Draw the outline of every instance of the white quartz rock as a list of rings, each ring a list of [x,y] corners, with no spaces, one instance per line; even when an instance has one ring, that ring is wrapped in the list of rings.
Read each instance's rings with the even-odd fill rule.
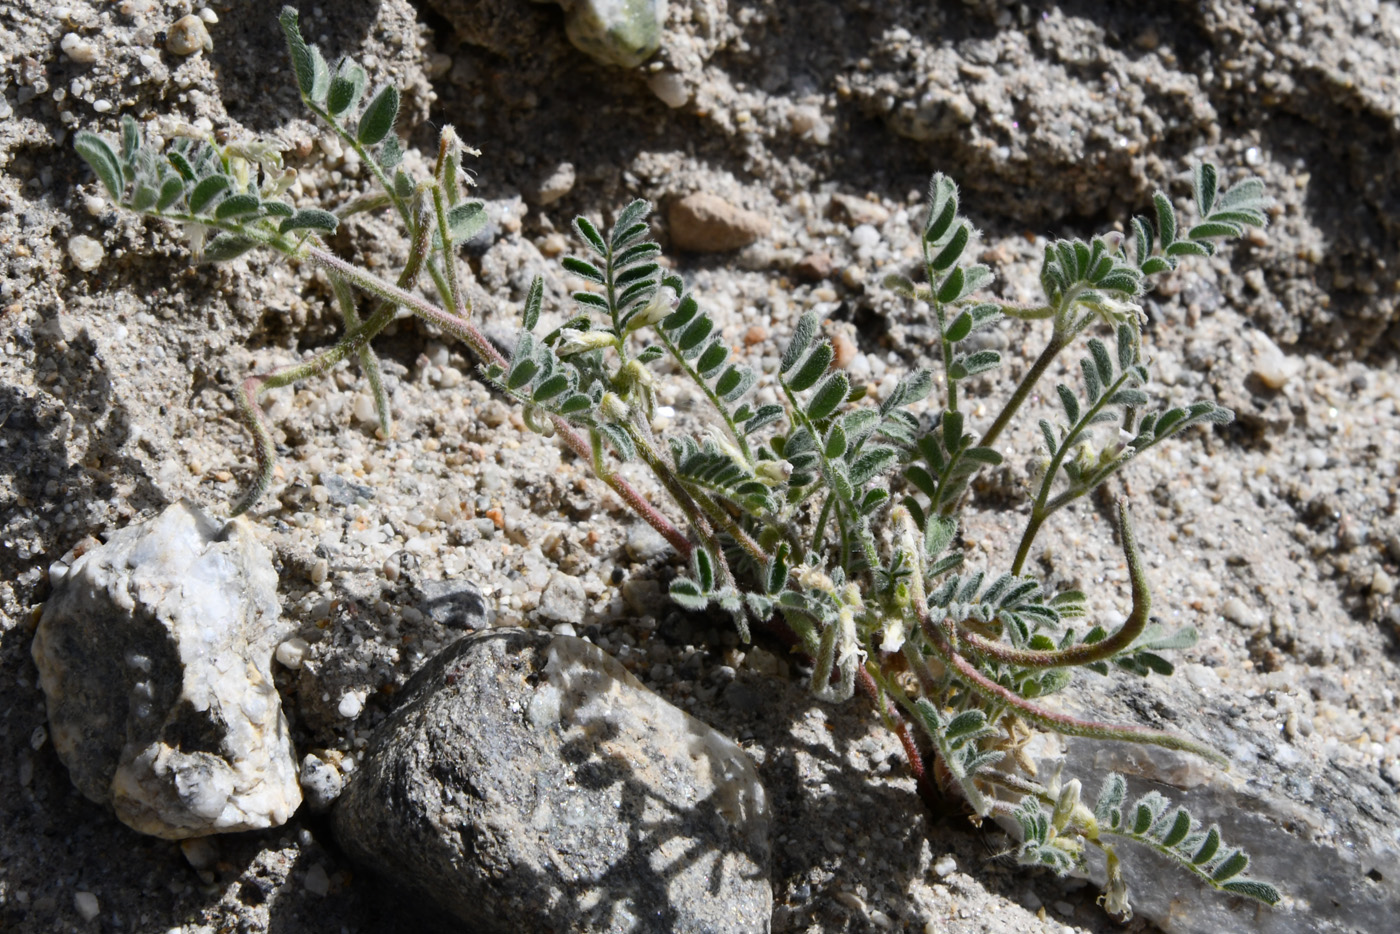
[[[170,839],[263,828],[283,824],[301,803],[297,763],[271,673],[272,651],[291,631],[280,619],[276,575],[268,550],[255,540],[251,526],[239,519],[222,526],[191,505],[180,502],[148,522],[119,531],[105,544],[72,551],[50,571],[54,586],[31,646],[46,697],[54,746],[76,786],[91,800],[111,804],[120,820],[138,831]]]

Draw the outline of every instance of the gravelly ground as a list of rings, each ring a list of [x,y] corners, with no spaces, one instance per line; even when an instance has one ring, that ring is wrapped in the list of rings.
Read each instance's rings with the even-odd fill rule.
[[[400,129],[451,121],[481,151],[479,179],[496,221],[493,245],[472,258],[488,327],[505,334],[531,276],[544,273],[556,321],[570,283],[557,266],[573,213],[603,215],[637,194],[662,202],[703,188],[770,217],[771,235],[736,256],[679,256],[676,262],[740,353],[769,370],[797,317],[815,307],[858,348],[851,370],[877,387],[925,359],[930,323],[877,285],[888,269],[908,267],[926,175],[938,167],[961,179],[1005,297],[1031,296],[1043,236],[1096,230],[1143,207],[1156,184],[1182,199],[1187,161],[1209,156],[1232,178],[1261,173],[1280,205],[1272,229],[1229,253],[1169,279],[1147,304],[1155,371],[1167,399],[1213,398],[1239,412],[1237,424],[1141,459],[1115,491],[1132,495],[1161,614],[1203,633],[1175,681],[1240,732],[1236,771],[1284,789],[1289,775],[1345,774],[1392,811],[1400,774],[1396,671],[1400,385],[1396,371],[1396,99],[1400,11],[1363,0],[1312,13],[1279,6],[1150,4],[1092,23],[1094,3],[1037,8],[986,1],[931,15],[915,3],[814,2],[803,14],[774,3],[673,2],[670,35],[657,63],[634,73],[598,68],[565,43],[554,8],[489,2],[490,29],[444,1],[435,13],[392,0],[302,11],[308,37],[409,88]],[[187,496],[215,511],[234,497],[252,462],[228,392],[243,374],[301,359],[336,333],[323,280],[255,256],[220,268],[192,267],[177,233],[113,212],[71,149],[70,131],[159,114],[282,138],[301,160],[305,201],[358,171],[297,114],[271,3],[215,5],[214,51],[183,58],[162,50],[160,34],[188,5],[135,0],[45,10],[0,6],[0,603],[0,928],[13,931],[392,931],[402,909],[361,886],[316,818],[218,841],[216,859],[198,869],[173,844],[137,836],[76,794],[46,740],[29,643],[49,564],[74,543]],[[354,755],[415,666],[456,634],[419,611],[422,582],[465,577],[495,600],[496,622],[539,626],[538,593],[556,569],[581,579],[589,606],[579,630],[615,653],[655,689],[748,746],[777,805],[774,930],[1110,931],[1088,887],[1014,869],[1003,834],[921,806],[892,742],[858,703],[826,708],[801,692],[799,666],[774,640],[742,647],[725,625],[680,617],[656,596],[674,571],[664,557],[632,558],[624,509],[471,378],[472,363],[426,328],[404,321],[380,342],[399,425],[393,441],[377,440],[353,369],[272,396],[283,473],[254,516],[277,554],[286,610],[313,645],[306,665],[279,676],[300,749]],[[1102,501],[1061,519],[1048,537],[1042,570],[1086,587],[1099,613],[1127,609],[1126,576]],[[1010,553],[1035,436],[1010,435],[1006,469],[982,492],[966,535],[992,561]],[[335,245],[386,267],[402,256],[403,242],[386,226],[365,223]],[[1037,351],[1035,326],[1008,326],[987,339],[1010,357]],[[537,189],[566,160],[577,168],[571,192],[541,207]],[[652,90],[673,75],[689,98],[672,110]],[[369,698],[357,720],[341,717],[338,702],[352,690]],[[100,917],[82,921],[77,892],[97,895]],[[95,49],[88,62],[62,48],[68,32]],[[87,265],[77,234],[102,245],[97,265]],[[477,44],[458,47],[445,13]],[[664,399],[687,424],[687,398]]]

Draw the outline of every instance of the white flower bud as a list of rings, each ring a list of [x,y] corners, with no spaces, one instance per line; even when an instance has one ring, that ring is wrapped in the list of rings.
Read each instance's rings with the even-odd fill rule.
[[[616,346],[616,338],[611,334],[605,331],[586,331],[570,329],[566,329],[561,332],[560,339],[555,349],[558,356],[562,357],[608,347]]]
[[[599,407],[599,411],[608,421],[621,422],[627,419],[630,409],[626,402],[614,393],[608,392],[603,395]]]

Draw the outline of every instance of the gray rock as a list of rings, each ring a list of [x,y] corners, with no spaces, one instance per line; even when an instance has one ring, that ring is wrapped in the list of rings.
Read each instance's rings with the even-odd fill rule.
[[[639,65],[657,51],[660,45],[662,27],[666,18],[666,0],[533,0],[538,3],[554,2],[566,11],[565,29],[572,44],[602,64],[613,64],[631,68]]]
[[[300,782],[307,806],[314,812],[323,812],[329,809],[343,789],[344,782],[342,774],[335,764],[320,755],[308,754],[302,760],[300,771]]]
[[[375,492],[372,487],[360,484],[352,483],[329,471],[322,471],[318,476],[318,482],[326,489],[329,500],[334,504],[344,506],[354,505],[356,501],[361,499],[368,500],[374,498]]]
[[[69,553],[50,573],[54,586],[33,641],[32,652],[47,700],[53,742],[75,785],[91,800],[110,804],[124,823],[141,832],[170,839],[280,826],[301,802],[295,758],[270,669],[273,649],[290,631],[281,621],[272,558],[243,519],[222,526],[189,504],[173,505],[153,520],[118,531],[107,544]]]
[[[773,903],[768,880],[768,807],[751,760],[735,743],[664,701],[637,682],[617,661],[583,640],[533,631],[497,630],[461,639],[425,667],[406,687],[401,704],[381,726],[332,814],[337,839],[355,861],[479,931],[767,932]]]
[[[1043,774],[1063,765],[1064,777],[1084,780],[1086,804],[1092,805],[1098,793],[1100,777],[1116,770],[1128,780],[1130,802],[1154,789],[1207,825],[1219,824],[1224,842],[1244,849],[1252,858],[1246,875],[1274,884],[1284,894],[1283,904],[1273,909],[1210,889],[1168,859],[1127,841],[1117,847],[1134,910],[1171,934],[1217,934],[1222,931],[1249,931],[1264,934],[1342,934],[1390,929],[1400,912],[1400,844],[1394,828],[1400,827],[1400,802],[1380,775],[1360,772],[1337,761],[1319,765],[1298,754],[1276,728],[1257,729],[1241,715],[1238,695],[1192,684],[1190,669],[1171,678],[1117,680],[1110,689],[1099,678],[1074,684],[1068,696],[1075,707],[1114,722],[1143,721],[1132,711],[1151,710],[1168,721],[1151,723],[1204,741],[1233,759],[1233,768],[1226,773],[1189,754],[1132,744],[1071,740],[1063,757],[1042,763]],[[1095,882],[1104,883],[1101,859],[1090,867]]]
[[[752,244],[769,232],[770,223],[766,217],[731,204],[722,198],[709,192],[696,192],[672,202],[668,210],[671,243],[675,248],[693,252],[723,252],[735,250]]]
[[[453,580],[423,581],[418,587],[422,598],[417,608],[439,624],[451,629],[476,630],[487,628],[490,622],[490,615],[485,598],[475,585],[465,581]]]
[[[587,600],[582,584],[577,578],[557,571],[551,577],[541,595],[538,610],[539,614],[547,620],[577,624],[583,621],[587,607]]]

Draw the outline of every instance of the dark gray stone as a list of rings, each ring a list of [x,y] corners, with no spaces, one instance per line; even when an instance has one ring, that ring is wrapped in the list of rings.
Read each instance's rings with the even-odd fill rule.
[[[333,812],[334,831],[348,854],[363,867],[479,931],[674,932],[760,932],[769,930],[772,900],[768,879],[769,821],[765,792],[748,757],[735,743],[648,691],[615,660],[584,640],[535,631],[497,630],[464,638],[433,660],[406,687],[401,704],[379,729]]]
[[[417,608],[439,624],[451,629],[464,630],[479,630],[489,627],[490,615],[485,598],[475,585],[464,580],[423,581],[418,588],[422,596]]]
[[[1081,677],[1065,696],[1073,709],[1111,721],[1165,727],[1203,741],[1231,758],[1233,766],[1227,773],[1190,754],[1127,743],[1069,740],[1065,756],[1041,762],[1044,775],[1062,766],[1064,777],[1084,779],[1086,804],[1097,798],[1100,777],[1116,771],[1128,780],[1130,802],[1151,790],[1162,792],[1173,805],[1183,806],[1205,825],[1218,824],[1226,844],[1243,848],[1251,858],[1247,876],[1275,884],[1284,899],[1275,909],[1213,890],[1164,857],[1127,841],[1118,846],[1133,909],[1169,934],[1215,934],[1222,931],[1248,931],[1260,934],[1348,934],[1392,929],[1400,911],[1400,801],[1382,777],[1335,762],[1320,763],[1297,753],[1276,727],[1259,729],[1238,715],[1239,698],[1227,691],[1202,691],[1179,673],[1173,678],[1103,680]],[[1091,877],[1103,884],[1102,859],[1091,863]]]
[[[374,498],[375,493],[372,487],[350,482],[329,471],[322,471],[318,476],[318,481],[326,490],[330,500],[334,505],[349,506],[361,499],[369,500]]]

